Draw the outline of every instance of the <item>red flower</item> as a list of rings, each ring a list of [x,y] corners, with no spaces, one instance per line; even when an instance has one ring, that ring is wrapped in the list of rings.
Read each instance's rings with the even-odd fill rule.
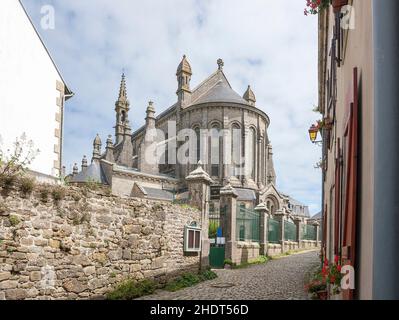
[[[342,268],[341,265],[338,265],[337,267],[337,271],[340,272],[341,272]]]
[[[339,262],[339,256],[337,255],[335,255],[334,260],[335,264],[338,264]]]

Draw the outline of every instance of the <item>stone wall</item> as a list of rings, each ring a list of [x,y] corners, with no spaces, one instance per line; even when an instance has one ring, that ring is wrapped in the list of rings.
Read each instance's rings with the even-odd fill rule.
[[[260,246],[258,243],[252,242],[242,242],[240,241],[235,243],[236,247],[234,251],[234,255],[231,260],[235,263],[239,264],[246,263],[250,261],[258,258],[260,254]]]
[[[267,255],[271,257],[282,254],[289,251],[302,250],[307,250],[316,249],[321,247],[321,243],[316,241],[305,240],[301,240],[298,242],[288,241],[284,241],[284,251],[281,244],[275,244],[269,243],[268,246],[268,250]]]
[[[46,188],[55,188],[46,186],[38,186],[30,197],[23,198],[16,190],[7,195],[0,195],[0,299],[75,299],[100,298],[120,282],[128,278],[139,280],[145,278],[153,278],[161,283],[184,271],[196,271],[199,267],[199,256],[195,254],[185,255],[183,251],[183,227],[193,221],[200,223],[200,212],[195,209],[185,208],[168,203],[137,199],[120,198],[108,195],[110,192],[90,191],[76,187],[68,187],[64,200],[56,202],[49,193],[47,203],[43,199]]]

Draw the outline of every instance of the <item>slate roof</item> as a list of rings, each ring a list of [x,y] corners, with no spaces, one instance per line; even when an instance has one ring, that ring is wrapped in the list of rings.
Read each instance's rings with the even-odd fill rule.
[[[71,183],[72,182],[82,183],[92,181],[100,183],[108,183],[100,163],[101,162],[95,161],[90,165],[88,166],[86,170],[79,172],[75,177],[74,175],[71,179]]]
[[[287,196],[290,204],[292,206],[293,214],[296,215],[308,217],[310,217],[309,208],[308,206],[293,198],[289,196]],[[299,209],[303,208],[303,212]]]
[[[242,201],[252,201],[256,200],[256,196],[254,191],[249,189],[234,188],[238,196],[237,200]]]
[[[321,220],[322,218],[322,212],[320,212],[311,217],[311,219],[316,220]]]
[[[146,197],[152,199],[165,200],[172,201],[174,200],[173,193],[165,190],[141,186],[143,188],[146,193]]]
[[[210,89],[192,104],[199,104],[215,102],[224,102],[244,104],[248,104],[249,103],[245,100],[237,93],[224,81],[220,80]]]

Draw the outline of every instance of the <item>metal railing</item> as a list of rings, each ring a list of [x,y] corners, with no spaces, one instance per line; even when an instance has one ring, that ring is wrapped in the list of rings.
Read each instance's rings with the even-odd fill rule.
[[[301,240],[308,240],[315,241],[317,240],[317,236],[316,231],[317,230],[316,226],[306,224],[302,226],[302,235]]]
[[[272,218],[268,219],[268,242],[270,243],[274,243],[276,244],[280,242],[281,238],[280,234],[281,232],[281,228],[280,221],[279,221]]]
[[[284,226],[284,240],[287,241],[297,241],[297,226],[293,223],[289,221],[285,221]]]
[[[238,241],[245,241],[260,242],[260,216],[258,212],[250,210],[240,207],[237,208],[236,225],[236,232]]]

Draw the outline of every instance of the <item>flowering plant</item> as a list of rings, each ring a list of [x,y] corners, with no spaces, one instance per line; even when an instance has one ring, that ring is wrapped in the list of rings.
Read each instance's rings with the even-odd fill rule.
[[[331,284],[333,290],[333,294],[338,294],[340,293],[341,281],[343,277],[341,273],[342,265],[341,267],[339,256],[336,255],[334,259],[334,264],[329,264],[328,260],[326,258],[321,272],[323,277],[326,281],[326,282]]]
[[[305,287],[306,291],[313,295],[314,297],[318,296],[320,298],[327,298],[321,294],[327,291],[327,286],[329,283],[332,287],[332,293],[335,295],[340,293],[341,283],[343,276],[341,273],[342,266],[341,266],[339,257],[335,255],[334,261],[334,265],[329,263],[328,259],[324,259],[323,266],[318,272],[316,272],[313,278]]]
[[[306,0],[306,8],[304,9],[304,13],[306,16],[310,14],[315,15],[319,13],[322,10],[326,8],[330,5],[330,0]]]
[[[327,278],[323,276],[322,269],[318,269],[318,271],[314,274],[312,278],[305,286],[305,290],[310,294],[311,294],[313,299],[317,299],[324,300],[326,299],[327,289]]]

